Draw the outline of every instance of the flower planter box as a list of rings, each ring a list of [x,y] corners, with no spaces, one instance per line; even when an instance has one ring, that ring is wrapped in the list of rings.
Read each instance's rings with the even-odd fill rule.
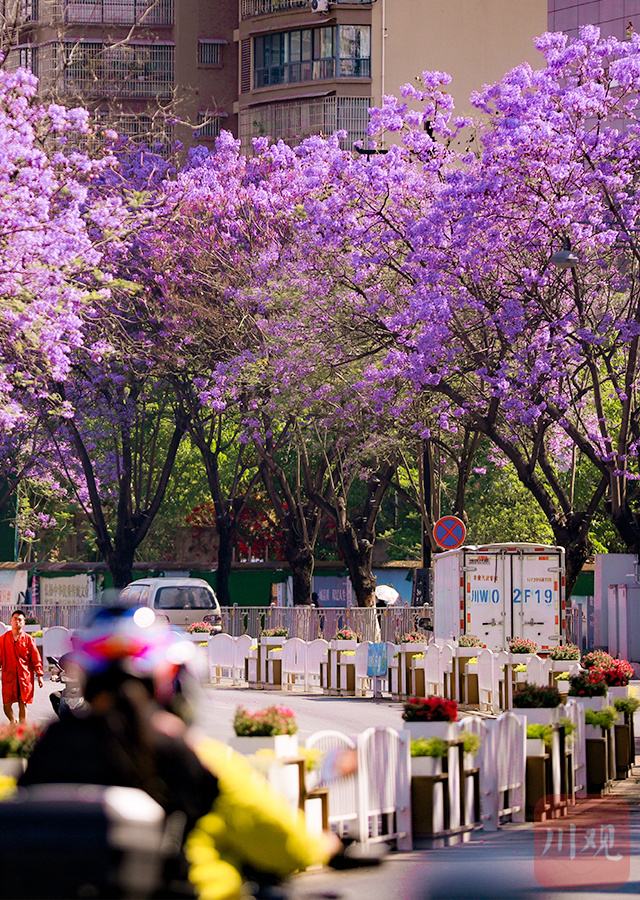
[[[11,778],[17,779],[22,775],[26,768],[27,760],[23,758],[15,757],[4,757],[0,759],[0,775]]]
[[[628,699],[630,695],[630,688],[628,684],[627,686],[609,686],[607,694],[608,702],[609,705],[613,705],[613,701],[616,699]]]
[[[431,776],[411,776],[411,800],[412,830],[414,836],[433,838],[444,833],[446,825],[446,804],[445,793],[448,786],[446,774],[442,774],[442,768],[439,773]],[[441,760],[434,759],[433,763],[441,763]]]
[[[289,759],[298,756],[298,735],[292,735],[256,736],[235,736],[228,741],[229,745],[234,749],[244,755],[251,755],[260,750],[267,749],[272,750],[278,759]]]
[[[607,704],[608,699],[606,695],[603,697],[575,697],[569,698],[576,700],[584,713],[587,709],[591,709],[599,711],[604,709]]]
[[[438,757],[422,756],[417,757],[411,757],[411,776],[434,776],[442,774],[442,758]]]
[[[330,648],[337,650],[354,650],[357,648],[358,640],[334,640],[330,642]]]
[[[551,671],[555,673],[568,671],[571,672],[579,667],[579,660],[552,660]]]
[[[550,708],[552,707],[539,707],[537,708],[515,708],[511,711],[518,716],[526,718],[527,724],[531,724],[552,725],[558,723],[560,718],[560,707]]]
[[[425,677],[424,660],[412,660],[410,671],[411,684],[410,685],[410,692],[411,696],[424,697],[426,696],[425,689]],[[416,663],[420,663],[423,665],[416,665]]]
[[[338,691],[341,696],[355,696],[355,658],[350,656],[345,658],[339,656],[338,665]]]
[[[546,756],[547,752],[544,742],[541,738],[526,738],[526,753],[527,757],[542,757]]]
[[[419,738],[439,738],[448,741],[454,741],[458,736],[458,727],[457,723],[447,722],[431,722],[409,721],[404,723],[404,729],[409,732],[411,739],[415,740]]]

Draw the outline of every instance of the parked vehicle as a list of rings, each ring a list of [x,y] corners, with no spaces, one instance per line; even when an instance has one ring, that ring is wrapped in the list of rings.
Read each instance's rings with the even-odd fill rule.
[[[434,555],[434,635],[436,639],[448,639],[466,634],[477,635],[489,649],[496,651],[507,649],[508,643],[515,638],[527,638],[533,640],[543,652],[556,646],[565,636],[565,557],[563,547],[515,542],[511,544],[492,544],[481,546],[466,546]]]
[[[70,660],[71,654],[64,654],[61,658],[47,656],[47,661],[52,668],[51,681],[64,683],[64,688],[59,691],[55,691],[50,694],[50,701],[55,713],[59,718],[66,710],[77,710],[86,706],[77,672],[77,666]]]
[[[222,615],[219,603],[213,590],[205,580],[194,578],[177,578],[164,577],[143,579],[131,583],[122,590],[117,602],[129,606],[150,606],[160,617],[164,617],[173,625],[184,628],[195,622],[204,621],[212,626],[212,631],[217,633],[222,631]]]

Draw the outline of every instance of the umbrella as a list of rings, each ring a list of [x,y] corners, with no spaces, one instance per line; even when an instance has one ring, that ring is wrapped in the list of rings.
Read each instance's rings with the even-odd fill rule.
[[[375,594],[376,598],[383,601],[388,605],[394,605],[399,602],[401,602],[401,597],[398,591],[390,585],[379,585],[376,587]]]

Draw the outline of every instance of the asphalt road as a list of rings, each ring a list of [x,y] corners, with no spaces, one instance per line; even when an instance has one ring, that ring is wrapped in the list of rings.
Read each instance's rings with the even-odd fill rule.
[[[604,852],[589,860],[588,883],[579,889],[571,889],[575,875],[567,870],[549,883],[540,884],[540,847],[535,852],[533,826],[508,825],[495,833],[475,832],[468,843],[443,849],[419,846],[410,853],[390,853],[379,867],[341,872],[326,870],[305,873],[292,879],[289,888],[290,900],[423,900],[459,900],[463,898],[527,900],[569,900],[577,894],[589,900],[620,900],[620,895],[640,893],[640,769],[635,769],[637,774],[623,783],[616,783],[616,789],[630,809],[629,837],[622,848],[628,871],[624,882],[613,889],[607,880],[611,871],[601,864]],[[301,741],[318,730],[336,729],[352,736],[374,725],[401,728],[402,703],[383,700],[326,697],[205,686],[202,691],[198,726],[221,741],[231,737],[233,715],[238,704],[254,710],[270,705],[286,705],[294,710],[299,724]],[[36,698],[29,717],[43,723],[52,717],[48,694],[59,687],[46,679],[43,690],[36,689]],[[567,835],[571,822],[570,818],[557,823]]]

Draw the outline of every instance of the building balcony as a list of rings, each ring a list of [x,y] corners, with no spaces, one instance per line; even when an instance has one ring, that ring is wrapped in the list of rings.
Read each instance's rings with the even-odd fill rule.
[[[174,0],[55,0],[49,3],[42,0],[26,0],[25,13],[27,21],[41,26],[80,25],[112,25],[148,27],[165,26],[172,26],[174,22]]]
[[[244,20],[265,15],[270,15],[274,13],[310,9],[310,0],[241,0],[240,16],[241,20]],[[331,0],[330,6],[348,5],[371,6],[374,0]]]

